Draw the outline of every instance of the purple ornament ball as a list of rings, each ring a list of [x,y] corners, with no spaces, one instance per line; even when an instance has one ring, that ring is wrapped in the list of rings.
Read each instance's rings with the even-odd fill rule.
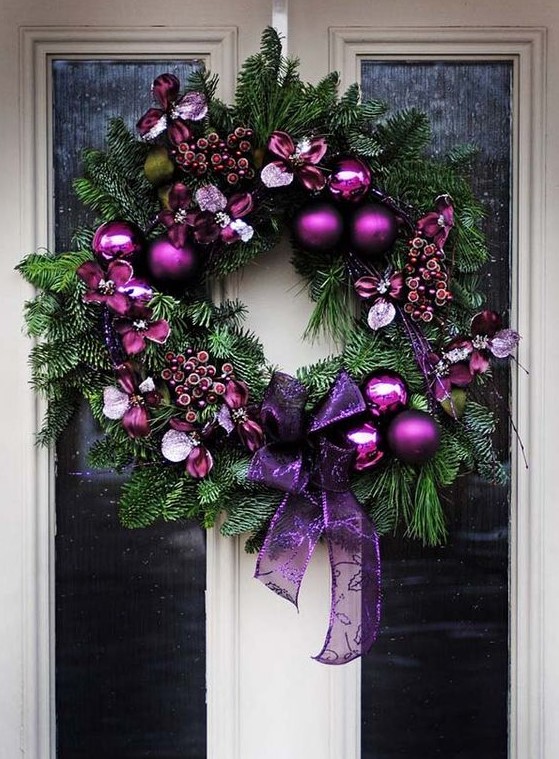
[[[388,443],[395,457],[407,463],[414,464],[422,464],[434,456],[440,446],[440,428],[435,419],[427,413],[417,410],[408,410],[400,413],[393,419],[388,428],[387,433]]]
[[[168,237],[163,236],[158,238],[151,243],[147,252],[146,266],[151,277],[158,284],[175,290],[193,283],[197,278],[200,267],[200,255],[197,249],[191,244],[187,242],[183,247],[175,247]]]
[[[333,166],[328,185],[330,194],[337,200],[344,201],[355,202],[361,199],[367,192],[371,184],[371,172],[367,165],[359,159],[354,157],[345,157],[337,160]]]
[[[409,393],[405,382],[399,374],[389,371],[378,371],[366,378],[361,387],[361,391],[368,408],[373,417],[379,417],[398,412],[404,410],[408,403]]]
[[[397,237],[398,231],[398,222],[394,213],[384,205],[377,203],[367,203],[356,210],[350,222],[349,229],[350,244],[354,251],[365,258],[378,258],[392,247]]]
[[[97,259],[102,263],[109,263],[117,259],[131,260],[141,251],[144,244],[144,238],[140,229],[132,223],[120,220],[103,223],[95,232],[92,243],[92,249]]]
[[[292,230],[296,242],[302,249],[312,252],[325,252],[332,249],[340,242],[344,229],[343,217],[337,208],[327,202],[319,202],[304,207],[297,212],[293,221]]]
[[[384,456],[384,451],[381,434],[375,425],[370,422],[361,422],[345,430],[343,434],[343,442],[345,446],[352,448],[356,451],[356,455],[352,465],[353,470],[359,472],[373,468],[381,461]]]
[[[118,291],[128,296],[130,299],[139,303],[146,304],[153,298],[153,288],[150,283],[144,279],[137,277],[133,277],[125,284],[118,287]]]

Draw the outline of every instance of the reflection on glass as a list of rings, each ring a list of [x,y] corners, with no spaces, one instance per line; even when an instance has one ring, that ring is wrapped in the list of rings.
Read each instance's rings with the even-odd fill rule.
[[[206,755],[205,670],[205,535],[199,526],[186,523],[163,525],[140,531],[127,531],[118,524],[116,505],[121,479],[109,473],[88,470],[86,453],[97,432],[85,407],[71,424],[58,448],[56,562],[56,671],[57,755],[59,759],[131,759],[150,757],[161,759],[204,759]],[[70,249],[72,230],[93,220],[72,194],[72,181],[80,172],[80,153],[84,147],[103,147],[107,118],[122,115],[131,129],[148,105],[150,84],[157,74],[172,70],[183,82],[197,62],[152,61],[148,62],[82,61],[53,61],[53,145],[55,201],[55,238],[57,250]]]
[[[371,654],[362,661],[362,759],[504,759],[507,754],[508,646],[508,586],[509,488],[492,486],[470,475],[445,496],[450,535],[447,546],[428,550],[388,536],[382,539],[384,603],[382,633]],[[506,312],[510,304],[510,261],[511,105],[512,65],[508,62],[434,62],[362,61],[362,84],[364,97],[383,99],[393,110],[415,106],[429,113],[433,132],[431,153],[439,156],[458,144],[476,144],[480,150],[470,177],[477,195],[486,203],[487,217],[485,223],[492,259],[482,280],[491,309]],[[502,459],[510,462],[506,401],[498,409],[501,420],[499,447]],[[504,400],[509,392],[508,372],[495,373],[495,383]]]

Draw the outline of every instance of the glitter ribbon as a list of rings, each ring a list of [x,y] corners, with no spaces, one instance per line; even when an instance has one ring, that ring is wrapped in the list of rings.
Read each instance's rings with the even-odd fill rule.
[[[257,562],[255,576],[269,588],[297,606],[300,585],[317,542],[322,536],[327,544],[331,574],[331,604],[328,630],[322,649],[315,659],[326,664],[344,664],[367,652],[377,636],[380,617],[380,563],[378,535],[373,524],[351,491],[349,483],[349,471],[355,451],[334,445],[324,434],[330,426],[365,411],[365,404],[357,386],[345,371],[340,373],[325,400],[307,422],[304,411],[307,391],[297,379],[281,373],[274,374],[265,395],[261,414],[269,443],[254,454],[249,471],[250,479],[286,493],[272,520]]]

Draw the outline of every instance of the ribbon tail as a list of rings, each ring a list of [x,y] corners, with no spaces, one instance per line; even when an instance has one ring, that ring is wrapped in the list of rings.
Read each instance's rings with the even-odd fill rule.
[[[331,605],[329,626],[323,647],[319,654],[313,658],[324,664],[344,664],[368,652],[376,638],[379,630],[381,598],[380,587],[380,560],[379,537],[373,524],[350,490],[342,493],[322,492],[325,535],[328,548],[331,571]]]
[[[318,499],[307,492],[299,494],[288,494],[278,508],[271,522],[256,564],[255,577],[271,590],[292,603],[298,608],[298,598],[301,582],[317,542],[324,528],[322,510]]]

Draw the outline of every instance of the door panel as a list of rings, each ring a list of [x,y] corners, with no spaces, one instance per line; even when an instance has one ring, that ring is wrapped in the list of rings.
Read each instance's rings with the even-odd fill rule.
[[[510,487],[493,485],[469,475],[447,493],[444,502],[449,525],[449,543],[433,551],[389,536],[382,539],[384,602],[382,634],[370,655],[362,660],[362,759],[381,759],[450,756],[466,759],[499,759],[507,756],[508,710],[508,588]],[[486,204],[485,230],[492,258],[481,279],[488,306],[503,313],[510,312],[510,239],[513,66],[512,61],[389,61],[361,60],[361,84],[364,95],[389,103],[392,109],[418,107],[430,115],[432,131],[430,154],[443,156],[459,144],[474,144],[479,151],[470,171],[474,191]],[[499,456],[510,470],[509,371],[504,366],[484,395],[500,418]]]
[[[101,754],[129,759],[153,755],[167,759],[206,757],[205,656],[205,531],[197,524],[173,523],[136,531],[124,530],[117,520],[116,503],[124,477],[88,467],[87,452],[98,434],[88,410],[83,406],[58,445],[56,492],[55,588],[57,759],[93,759]],[[183,81],[198,66],[197,62],[55,60],[52,64],[52,110],[55,241],[57,250],[72,250],[72,233],[80,226],[91,225],[96,215],[86,210],[72,191],[72,182],[81,172],[81,152],[86,148],[104,149],[108,119],[120,116],[131,130],[148,103],[150,82],[162,71],[171,71]]]
[[[5,489],[1,508],[0,551],[2,558],[0,641],[0,670],[4,684],[0,696],[0,756],[18,757],[22,744],[27,757],[46,759],[53,734],[49,720],[49,636],[49,582],[51,541],[54,531],[46,494],[52,482],[47,456],[33,452],[32,437],[38,410],[26,384],[28,343],[20,334],[21,304],[30,295],[12,269],[23,253],[45,243],[48,200],[44,162],[35,160],[48,149],[41,125],[43,75],[40,49],[29,50],[28,36],[18,36],[19,27],[44,27],[56,32],[61,48],[85,27],[88,35],[105,37],[107,54],[120,54],[121,41],[135,34],[150,47],[150,35],[168,35],[170,56],[190,31],[200,34],[205,27],[237,25],[240,61],[257,48],[260,31],[286,3],[236,0],[223,6],[166,0],[159,4],[138,0],[85,4],[62,0],[54,6],[34,0],[4,0],[2,8],[0,82],[3,94],[2,197],[3,230],[0,287],[4,318],[3,344],[11,360],[4,362],[1,384],[6,403],[0,472]],[[512,294],[523,335],[523,360],[530,363],[530,384],[519,374],[520,396],[527,402],[518,410],[524,439],[530,452],[530,477],[513,481],[513,531],[523,530],[512,542],[512,617],[516,627],[512,639],[513,739],[510,756],[519,759],[551,759],[559,754],[559,725],[553,719],[553,705],[559,698],[559,653],[552,642],[559,611],[557,555],[559,530],[553,441],[559,404],[553,389],[559,368],[553,333],[559,310],[555,290],[559,277],[559,259],[543,243],[545,229],[552,242],[559,191],[559,80],[551,75],[543,92],[538,67],[526,71],[518,80],[520,129],[513,149],[519,153],[517,184],[524,202],[512,210],[516,278]],[[328,601],[326,556],[318,555],[305,580],[299,617],[251,578],[255,561],[232,548],[231,572],[222,574],[221,587],[230,587],[227,597],[207,600],[223,613],[211,630],[209,698],[222,706],[209,722],[209,755],[218,759],[356,759],[360,758],[359,667],[324,668],[307,658],[321,646]],[[548,70],[559,68],[559,8],[548,0],[453,3],[441,4],[435,0],[335,3],[331,0],[307,0],[289,5],[287,30],[290,53],[301,56],[303,76],[316,81],[329,67],[329,27],[387,27],[386,36],[396,40],[399,27],[412,34],[436,40],[477,24],[480,40],[493,24],[507,24],[499,39],[514,38],[517,52],[535,44],[514,27],[548,27]],[[304,330],[304,309],[301,305],[301,327],[292,322],[282,335],[278,319],[263,336],[272,346],[293,345],[293,335]],[[531,144],[522,141],[522,126],[529,123],[536,108],[541,115]],[[308,360],[304,346],[296,346],[285,359],[286,369]],[[257,273],[248,273],[239,295],[260,290]],[[543,172],[543,131],[547,134],[547,185]],[[386,703],[392,711],[400,709],[399,693]],[[279,303],[285,298],[286,280],[277,283]],[[356,78],[358,70],[341,72],[347,80]],[[516,67],[522,52],[511,55]]]

